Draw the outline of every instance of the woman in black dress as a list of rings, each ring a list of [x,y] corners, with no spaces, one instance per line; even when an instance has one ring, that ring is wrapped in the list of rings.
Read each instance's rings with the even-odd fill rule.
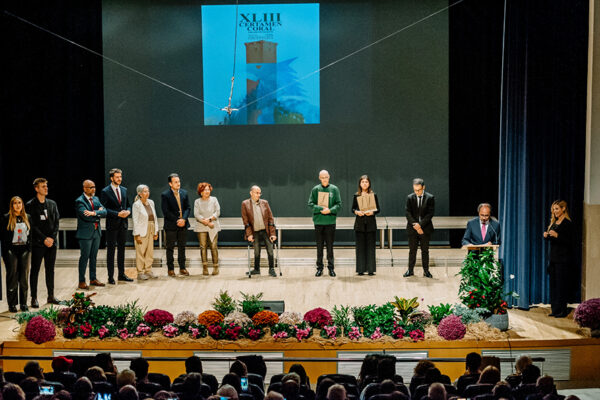
[[[352,211],[356,216],[354,228],[356,236],[356,273],[361,276],[366,272],[370,276],[374,275],[376,268],[376,235],[377,227],[375,215],[380,212],[377,196],[372,190],[370,178],[366,174],[359,178],[358,190],[353,198]],[[375,203],[375,209],[360,211],[358,200],[360,196],[372,194],[374,195]]]
[[[551,210],[551,221],[546,232],[543,233],[544,238],[550,242],[550,259],[547,271],[550,276],[550,292],[551,306],[552,312],[548,315],[558,318],[564,318],[569,314],[569,310],[567,306],[567,299],[570,279],[573,272],[571,268],[573,254],[574,236],[575,234],[573,224],[570,219],[566,201],[562,200],[557,200],[552,203]]]

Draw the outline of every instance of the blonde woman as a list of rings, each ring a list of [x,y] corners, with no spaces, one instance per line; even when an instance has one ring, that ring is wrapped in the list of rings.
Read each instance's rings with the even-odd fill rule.
[[[220,206],[216,197],[211,196],[213,188],[211,184],[207,182],[202,182],[198,184],[197,191],[201,197],[195,200],[194,207],[194,216],[197,222],[194,231],[197,233],[200,245],[201,255],[203,266],[203,275],[209,275],[208,270],[207,245],[211,250],[213,269],[212,275],[218,275],[219,271],[218,252],[217,245],[218,237],[218,233],[221,229],[219,224]]]
[[[17,312],[17,304],[20,304],[21,311],[29,311],[26,304],[28,289],[28,279],[31,256],[31,235],[30,216],[26,214],[24,203],[20,197],[16,196],[10,200],[9,212],[4,215],[0,227],[2,230],[2,256],[5,262],[6,270],[7,300],[10,312]]]
[[[136,265],[138,273],[138,280],[145,280],[158,278],[152,272],[154,240],[158,239],[158,229],[157,216],[153,200],[149,199],[150,193],[148,186],[141,184],[136,189],[137,195],[132,207],[133,233],[135,242],[136,256]]]

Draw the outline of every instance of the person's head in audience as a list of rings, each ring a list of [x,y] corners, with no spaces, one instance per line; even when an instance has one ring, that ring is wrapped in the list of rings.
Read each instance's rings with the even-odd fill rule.
[[[102,368],[98,366],[93,366],[89,368],[88,368],[84,375],[89,378],[91,382],[106,382],[107,380],[106,376]]]
[[[527,366],[534,364],[530,356],[526,355],[521,355],[517,360],[515,363],[515,372],[517,375],[521,375]]]
[[[238,393],[234,387],[228,384],[223,384],[218,390],[216,394],[217,396],[222,397],[226,397],[232,400],[238,400]]]
[[[317,387],[316,393],[316,397],[319,399],[326,399],[329,388],[335,384],[335,380],[334,382],[331,378],[323,378]]]
[[[344,386],[340,384],[334,384],[328,389],[327,394],[327,400],[346,400],[346,390]]]
[[[300,384],[303,385],[307,385],[307,374],[305,368],[300,364],[293,364],[289,369],[288,373],[296,373],[300,378]]]
[[[63,356],[59,356],[53,358],[51,365],[53,371],[58,373],[63,372],[69,372],[73,364],[73,360],[65,357]]]
[[[410,400],[410,399],[406,394],[399,391],[395,391],[390,394],[390,400]]]
[[[110,353],[106,352],[98,353],[94,358],[94,365],[101,367],[105,374],[117,374],[117,369],[114,363]]]
[[[242,378],[243,377],[247,377],[248,373],[247,367],[246,364],[239,360],[236,360],[231,364],[229,372],[234,373],[239,376],[238,377]]]
[[[568,396],[563,400],[580,400],[580,398],[578,396],[574,395],[570,395]]]
[[[10,383],[6,383],[2,389],[2,400],[25,400],[25,394],[22,388],[16,384]]]
[[[500,381],[500,372],[496,367],[489,365],[482,370],[482,372],[478,381],[478,384],[492,384],[494,385]]]
[[[476,374],[480,373],[480,368],[482,359],[480,354],[475,352],[472,352],[466,355],[466,373],[469,374]]]
[[[553,377],[548,375],[545,375],[538,378],[536,383],[536,387],[538,392],[544,395],[551,394],[555,394],[555,387]]]
[[[154,400],[165,400],[177,398],[177,396],[172,392],[164,390],[159,390],[161,391],[156,392],[154,396],[153,397]]]
[[[438,382],[434,382],[429,386],[428,391],[428,396],[430,400],[446,400],[446,390],[443,384]]]
[[[414,375],[418,376],[422,376],[424,377],[427,370],[431,368],[435,368],[435,364],[428,360],[420,360],[416,365],[414,369]]]
[[[291,380],[296,382],[299,385],[301,385],[301,376],[296,373],[292,372],[287,374],[282,377],[281,382],[284,383],[287,381]]]
[[[394,381],[390,379],[386,379],[381,382],[380,387],[380,393],[383,394],[389,394],[393,393],[396,389],[396,385]]]
[[[384,356],[379,359],[377,369],[377,374],[379,382],[380,382],[386,379],[393,379],[396,373],[396,360],[394,356]]]
[[[368,354],[363,360],[359,374],[359,378],[362,382],[368,376],[377,376],[378,357],[374,354]]]
[[[120,388],[126,385],[130,385],[135,386],[136,384],[136,377],[135,372],[130,369],[125,369],[118,373],[117,378],[117,384],[118,388]]]
[[[439,369],[435,367],[431,368],[429,368],[425,373],[424,377],[424,381],[426,384],[430,384],[436,382],[441,382],[441,373]]]
[[[274,391],[270,391],[265,395],[265,399],[263,400],[285,400],[283,396],[279,393]]]
[[[40,380],[43,380],[44,378],[43,374],[42,369],[37,361],[28,361],[25,366],[24,368],[24,372],[27,377],[34,377]]]
[[[136,382],[139,383],[147,380],[149,365],[148,361],[142,357],[134,359],[130,362],[130,368],[135,374],[136,378]]]
[[[525,385],[526,384],[534,384],[538,381],[536,380],[541,376],[541,372],[540,369],[536,365],[532,364],[524,368],[522,372],[522,380],[521,384]]]
[[[294,379],[289,379],[282,383],[281,389],[281,393],[286,400],[292,400],[297,399],[300,393],[300,384]]]
[[[241,393],[242,389],[241,388],[241,382],[240,378],[237,374],[233,373],[228,373],[223,377],[222,382],[222,386],[228,385],[232,387],[236,390],[236,393]]]
[[[51,397],[51,400],[72,400],[72,398],[71,393],[66,390],[60,390]]]
[[[139,395],[137,389],[132,385],[126,385],[119,389],[118,396],[119,400],[139,400]]]
[[[192,394],[194,395],[200,393],[202,382],[202,375],[196,372],[188,373],[184,379],[183,384],[183,391],[187,394]]]
[[[28,377],[22,380],[19,384],[20,388],[21,387],[25,393],[39,393],[39,389],[40,381],[39,379],[33,376],[28,376]]]
[[[73,400],[89,400],[91,396],[93,388],[92,382],[86,377],[80,377],[75,383],[73,387],[72,396]]]
[[[508,382],[504,381],[500,381],[493,387],[492,392],[494,399],[507,398],[511,398],[512,396],[512,390]]]
[[[191,356],[186,359],[185,363],[186,373],[189,373],[194,372],[202,374],[203,372],[202,362],[200,358],[196,356]]]

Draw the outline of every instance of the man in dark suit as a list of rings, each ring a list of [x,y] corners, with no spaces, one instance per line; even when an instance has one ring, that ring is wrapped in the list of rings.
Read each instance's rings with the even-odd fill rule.
[[[432,194],[425,192],[425,187],[423,179],[416,177],[413,181],[413,187],[414,193],[407,195],[406,206],[407,231],[409,246],[409,260],[408,269],[403,276],[408,277],[414,275],[414,267],[416,263],[416,255],[417,249],[420,244],[422,259],[424,277],[432,278],[429,268],[429,241],[434,229],[432,222],[435,208],[435,200]]]
[[[496,220],[491,218],[491,214],[492,206],[487,203],[483,203],[478,206],[478,211],[479,217],[474,218],[468,222],[465,233],[462,240],[462,245],[481,245],[485,244],[494,245],[501,245],[500,230],[500,223]]]
[[[76,237],[79,241],[81,251],[79,261],[79,289],[87,290],[89,287],[85,281],[85,272],[89,260],[89,271],[90,285],[102,287],[104,284],[97,280],[96,275],[96,259],[101,237],[101,231],[100,218],[105,217],[107,213],[100,201],[95,195],[95,185],[93,181],[86,179],[83,183],[83,189],[84,193],[75,200],[75,207],[77,218],[77,226]]]
[[[106,232],[107,263],[108,279],[109,284],[115,284],[114,275],[114,266],[115,246],[117,248],[118,281],[130,282],[134,280],[126,276],[124,268],[125,252],[125,246],[128,223],[127,219],[131,212],[131,205],[127,195],[127,189],[121,186],[122,178],[122,170],[114,168],[109,171],[111,183],[102,190],[100,195],[100,199],[107,211]]]
[[[178,249],[178,262],[181,276],[190,276],[185,266],[186,259],[185,250],[187,230],[190,225],[188,219],[191,209],[188,196],[186,190],[180,189],[181,185],[179,176],[174,173],[168,176],[168,181],[170,188],[161,194],[161,207],[164,219],[164,227],[166,238],[166,251],[168,271],[169,276],[174,277],[174,248],[176,242]]]

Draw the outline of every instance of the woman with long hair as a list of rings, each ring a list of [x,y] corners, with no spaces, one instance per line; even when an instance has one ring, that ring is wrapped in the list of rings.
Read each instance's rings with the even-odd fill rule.
[[[208,268],[208,247],[210,247],[213,267],[212,275],[218,275],[219,271],[218,250],[217,246],[218,238],[218,232],[221,230],[219,222],[220,212],[220,206],[217,198],[211,195],[213,188],[211,184],[207,182],[202,182],[198,184],[197,191],[201,197],[195,200],[194,207],[194,214],[197,223],[194,229],[198,236],[200,246],[203,269],[203,275],[209,275]]]
[[[10,199],[9,212],[3,216],[3,220],[0,224],[0,229],[2,229],[2,256],[5,262],[6,270],[7,300],[10,312],[17,312],[17,304],[20,304],[21,311],[28,311],[26,303],[28,288],[28,279],[31,256],[31,235],[30,216],[26,213],[23,200],[20,197],[16,196]]]
[[[157,216],[153,200],[149,199],[150,194],[149,187],[143,184],[139,184],[136,189],[137,195],[132,206],[133,232],[136,255],[136,266],[138,273],[138,280],[145,280],[158,278],[152,272],[154,240],[158,239],[158,225]]]
[[[567,306],[567,300],[572,271],[572,263],[575,234],[574,228],[569,216],[567,202],[563,200],[557,200],[552,203],[551,210],[551,220],[549,226],[543,235],[544,239],[550,242],[550,259],[547,271],[550,276],[550,288],[551,310],[550,316],[558,318],[565,318],[569,313],[569,309]]]
[[[362,175],[359,179],[358,184],[358,191],[354,194],[352,208],[352,212],[356,215],[354,228],[356,237],[356,273],[361,276],[367,273],[371,276],[375,274],[376,266],[376,237],[377,225],[375,215],[380,212],[377,196],[372,190],[370,178],[366,175]],[[374,200],[372,204],[367,201],[369,198]],[[366,208],[365,204],[370,206]]]

